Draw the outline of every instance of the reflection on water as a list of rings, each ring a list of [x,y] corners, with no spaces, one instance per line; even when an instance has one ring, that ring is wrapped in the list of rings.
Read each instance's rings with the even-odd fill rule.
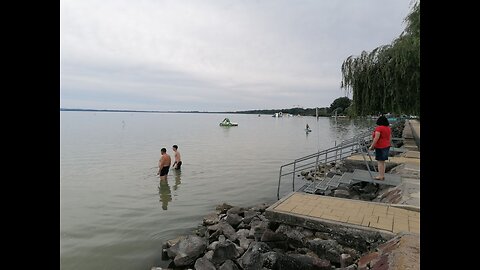
[[[175,186],[174,184],[173,188],[175,191],[179,188],[178,187],[181,183],[181,169],[177,170],[174,170],[175,178]]]
[[[162,209],[167,211],[168,207],[168,203],[172,201],[172,195],[170,186],[168,182],[168,177],[164,180],[160,180],[159,187],[158,186],[159,192],[160,201],[162,204]],[[173,170],[174,177],[175,179],[175,183],[173,186],[173,190],[176,191],[181,183],[181,170]]]
[[[167,210],[169,201],[172,201],[171,191],[170,187],[168,183],[168,179],[164,179],[166,180],[160,180],[159,191],[160,201],[162,204],[162,208],[163,210]]]

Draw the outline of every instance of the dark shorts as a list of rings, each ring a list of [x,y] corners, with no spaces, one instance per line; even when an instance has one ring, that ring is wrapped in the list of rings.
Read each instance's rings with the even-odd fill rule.
[[[164,176],[168,174],[169,170],[169,166],[166,166],[162,168],[160,172],[160,176]]]
[[[375,151],[376,156],[375,159],[379,161],[383,161],[388,160],[389,152],[390,147],[385,147],[387,148],[376,148]]]
[[[176,163],[175,169],[178,170],[181,168],[182,162],[183,161],[178,161],[180,162]]]

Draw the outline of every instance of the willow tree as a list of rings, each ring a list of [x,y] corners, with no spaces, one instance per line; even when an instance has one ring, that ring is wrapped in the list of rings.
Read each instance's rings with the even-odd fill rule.
[[[349,56],[343,63],[341,68],[342,74],[341,88],[353,93],[353,107],[357,115],[375,114],[381,112],[389,112],[401,114],[420,114],[420,6],[418,1],[413,6],[412,10],[405,19],[406,27],[399,37],[390,44],[377,47],[370,53],[364,51],[358,56]]]

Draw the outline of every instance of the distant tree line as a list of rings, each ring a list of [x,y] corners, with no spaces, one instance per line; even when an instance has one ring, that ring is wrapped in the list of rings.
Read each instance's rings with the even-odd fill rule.
[[[279,112],[286,113],[294,115],[311,116],[316,116],[316,108],[305,108],[295,107],[288,109],[275,109],[259,110],[237,111],[234,113],[253,114],[270,114],[272,115]],[[335,99],[329,107],[324,107],[318,108],[318,116],[330,116],[336,112],[339,115],[347,113],[352,101],[347,97],[342,97]]]
[[[353,92],[353,98],[352,111],[358,115],[374,114],[388,112],[399,114],[409,114],[420,115],[420,1],[415,2],[411,11],[405,19],[406,27],[402,34],[389,45],[379,46],[370,53],[363,51],[360,56],[349,56],[343,63],[341,67],[342,75],[341,87],[347,90]]]
[[[270,114],[272,115],[279,112],[286,114],[286,113],[294,115],[311,116],[316,116],[316,108],[302,108],[294,107],[296,108],[284,109],[275,109],[259,110],[237,111],[234,113],[255,114]],[[318,111],[319,116],[329,116],[329,108],[319,108]]]

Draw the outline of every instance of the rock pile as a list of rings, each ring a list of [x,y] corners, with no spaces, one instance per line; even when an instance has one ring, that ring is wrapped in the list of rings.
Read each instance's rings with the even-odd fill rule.
[[[227,204],[217,206],[217,212],[206,216],[194,235],[183,236],[166,242],[163,247],[163,254],[162,259],[171,261],[168,269],[226,270],[281,269],[329,269],[356,269],[355,261],[359,259],[362,254],[386,241],[380,237],[372,237],[368,247],[353,244],[348,246],[336,236],[323,232],[271,222],[265,217],[264,213],[268,205],[264,204],[248,208],[234,207]]]

